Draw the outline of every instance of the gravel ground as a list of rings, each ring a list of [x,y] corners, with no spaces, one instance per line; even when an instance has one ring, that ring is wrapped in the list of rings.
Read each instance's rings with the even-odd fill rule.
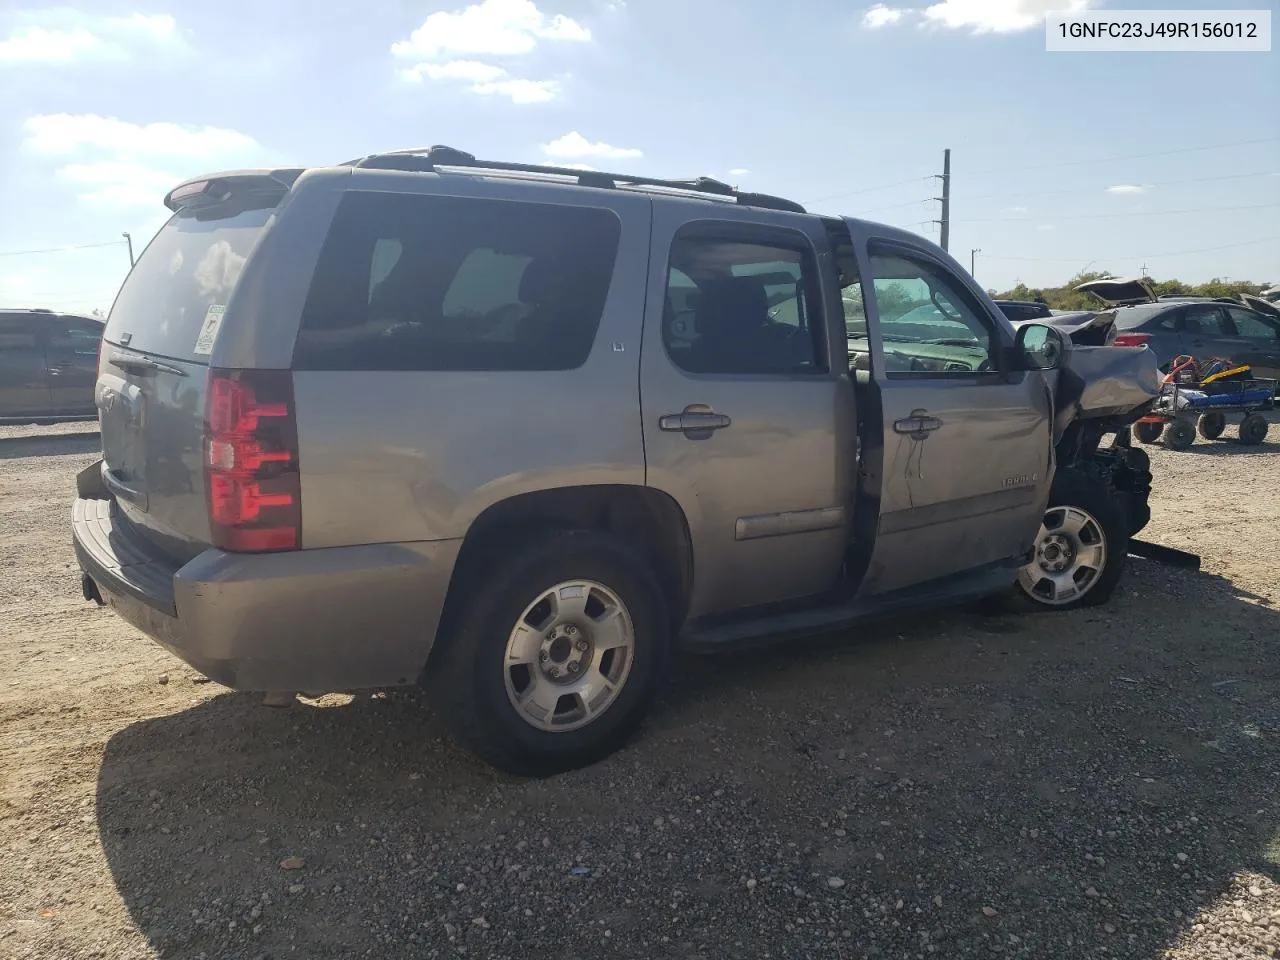
[[[1103,610],[1022,618],[949,610],[767,653],[681,660],[675,684],[637,742],[593,769],[537,783],[503,778],[451,746],[429,704],[414,694],[330,696],[277,711],[208,683],[107,613],[82,601],[66,524],[75,471],[93,460],[97,440],[78,427],[0,432],[0,958],[660,957],[701,958],[1025,957],[1250,958],[1280,955],[1280,619],[1277,615],[1280,434],[1252,451],[1224,442],[1177,455],[1155,448],[1155,519],[1143,538],[1204,553],[1199,574],[1135,559],[1123,592]]]

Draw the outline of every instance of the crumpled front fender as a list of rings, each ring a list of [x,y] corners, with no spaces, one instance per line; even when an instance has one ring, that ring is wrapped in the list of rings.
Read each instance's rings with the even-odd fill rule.
[[[1161,390],[1161,376],[1155,354],[1145,347],[1084,346],[1070,344],[1064,356],[1057,383],[1054,431],[1055,443],[1062,437],[1070,423],[1076,420],[1113,418],[1128,423],[1143,415],[1154,403]]]

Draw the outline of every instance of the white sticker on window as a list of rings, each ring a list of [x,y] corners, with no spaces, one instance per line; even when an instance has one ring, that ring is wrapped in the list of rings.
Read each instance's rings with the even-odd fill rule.
[[[225,305],[213,304],[208,307],[207,312],[193,349],[193,354],[206,356],[210,355],[221,323],[225,312]]]

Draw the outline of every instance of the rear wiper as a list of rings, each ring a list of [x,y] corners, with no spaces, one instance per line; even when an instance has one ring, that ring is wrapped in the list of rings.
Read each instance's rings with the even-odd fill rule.
[[[118,366],[135,373],[148,373],[163,372],[185,377],[188,373],[182,368],[144,357],[114,357],[110,358],[111,362]]]

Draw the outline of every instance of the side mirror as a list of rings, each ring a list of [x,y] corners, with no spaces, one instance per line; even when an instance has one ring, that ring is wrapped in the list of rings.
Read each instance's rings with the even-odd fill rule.
[[[1017,331],[1015,345],[1015,353],[1021,369],[1046,371],[1058,369],[1066,350],[1066,341],[1062,333],[1056,328],[1044,324],[1031,323],[1021,326]]]

